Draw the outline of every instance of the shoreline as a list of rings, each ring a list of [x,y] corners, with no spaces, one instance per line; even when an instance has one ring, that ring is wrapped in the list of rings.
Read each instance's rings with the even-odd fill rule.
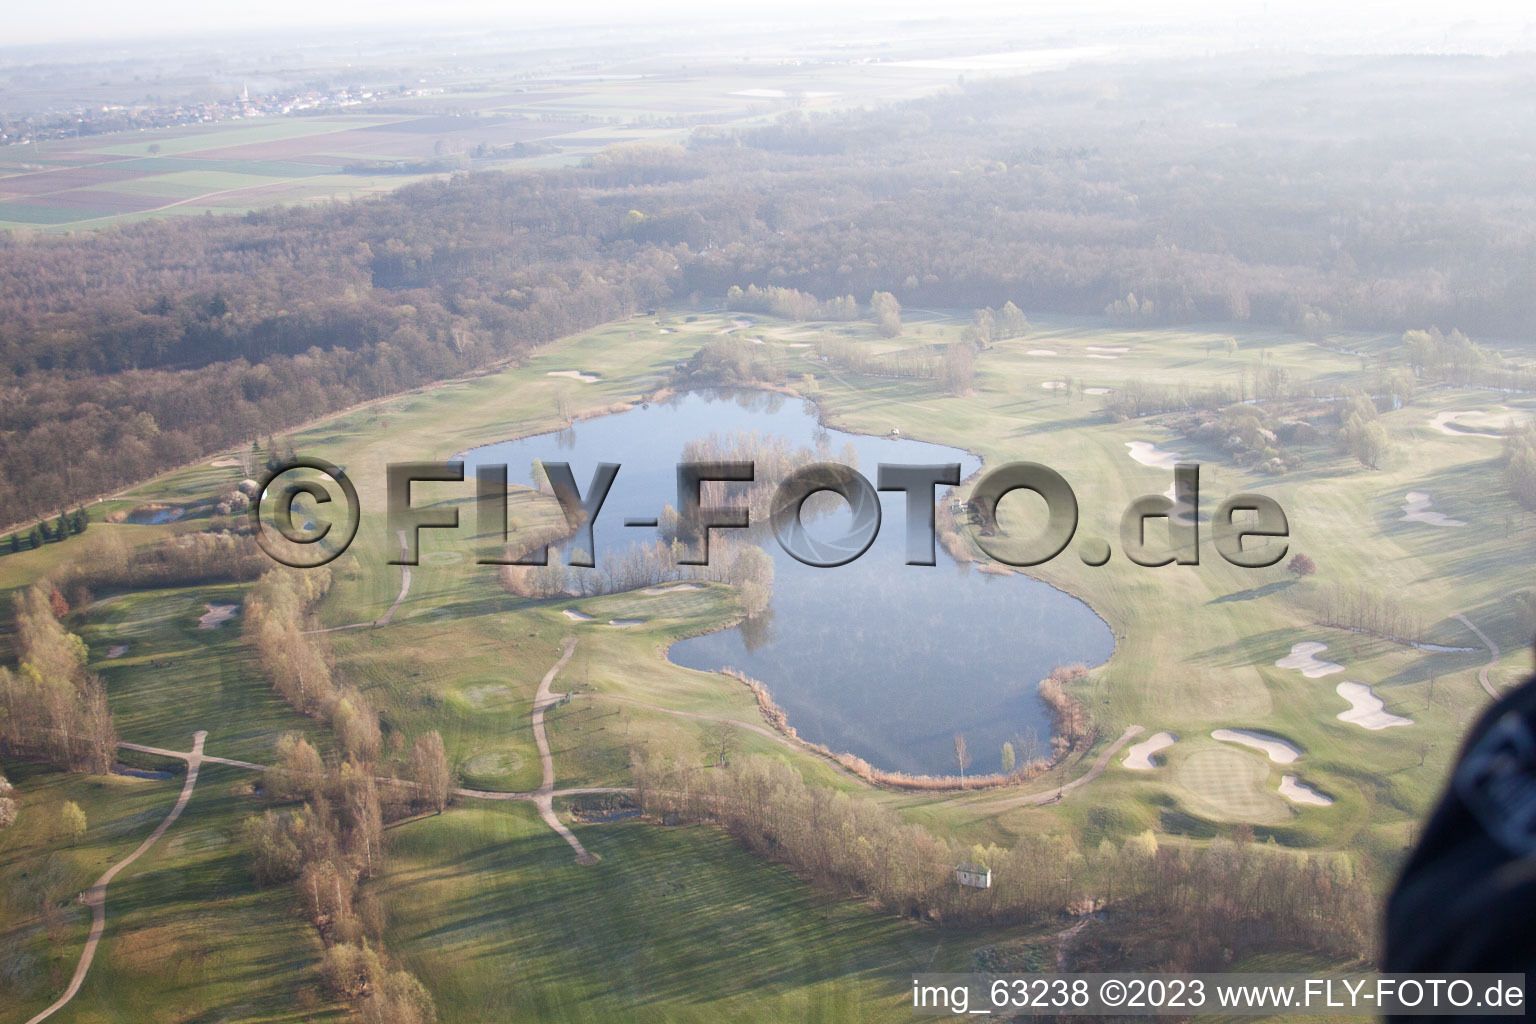
[[[1043,762],[1044,767],[1027,775],[1024,768],[1007,775],[1000,773],[965,777],[905,772],[884,769],[849,751],[840,752],[800,736],[765,684],[727,665],[707,671],[732,677],[752,689],[765,722],[809,752],[830,760],[872,785],[906,790],[958,792],[1001,787],[1031,781],[1064,763],[1074,752],[1090,750],[1098,740],[1099,724],[1091,718],[1077,739]],[[883,436],[830,423],[831,411],[822,402],[787,385],[746,385],[691,387],[678,390],[669,383],[631,399],[616,399],[574,411],[569,424],[551,429],[535,430],[463,448],[455,457],[460,459],[479,448],[560,433],[578,422],[614,415],[695,392],[727,395],[733,392],[760,392],[798,398],[813,409],[818,427],[877,440]],[[1091,663],[1085,659],[1077,663],[1089,671],[1108,665],[1120,649],[1119,634],[1098,609],[1084,598],[1053,582],[1013,566],[979,559],[960,531],[943,528],[948,514],[941,497],[935,520],[936,544],[955,565],[973,565],[978,572],[1025,576],[1082,605],[1103,625],[1111,638],[1111,650],[1103,660]],[[978,468],[947,490],[951,494],[985,473],[986,461],[978,452],[944,441],[905,435],[901,438],[957,449],[977,460]],[[671,646],[687,638],[722,632],[740,626],[744,618],[738,616],[722,625],[680,637],[660,648],[663,658],[676,668],[690,668],[670,659]],[[1044,700],[1052,725],[1042,742],[1053,749],[1061,735],[1061,710]],[[952,537],[966,544],[958,554],[945,539]],[[1083,701],[1068,697],[1080,708],[1087,708]]]

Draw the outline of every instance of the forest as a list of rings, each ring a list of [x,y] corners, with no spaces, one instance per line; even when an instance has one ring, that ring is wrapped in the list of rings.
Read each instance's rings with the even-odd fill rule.
[[[1447,374],[1462,374],[1475,341],[1519,342],[1536,312],[1536,264],[1526,208],[1535,65],[1528,59],[1396,57],[1089,68],[957,85],[939,95],[886,106],[816,114],[795,110],[754,128],[697,128],[683,144],[617,145],[573,168],[456,175],[362,202],[258,211],[239,217],[179,217],[63,237],[0,236],[0,529],[49,517],[140,478],[362,401],[517,359],[543,342],[667,302],[758,302],[845,320],[870,295],[869,316],[886,325],[897,306],[1085,314],[1145,324],[1254,321],[1322,340],[1339,328],[1414,331],[1408,347],[1449,338]],[[925,370],[963,385],[966,367]]]

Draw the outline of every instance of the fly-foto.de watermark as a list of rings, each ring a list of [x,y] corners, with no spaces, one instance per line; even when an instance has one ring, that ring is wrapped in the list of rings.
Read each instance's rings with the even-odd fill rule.
[[[880,491],[905,493],[906,565],[936,565],[936,489],[960,484],[960,464],[879,464],[875,484],[853,467],[824,461],[796,469],[777,483],[766,519],[783,551],[804,564],[825,569],[845,565],[865,554],[881,529]],[[1061,474],[1037,462],[1012,462],[988,471],[978,480],[957,524],[991,560],[1021,568],[1045,564],[1065,551],[1078,531],[1079,509],[1075,492]],[[318,457],[296,457],[267,471],[248,514],[253,532],[266,554],[289,567],[316,568],[340,556],[356,537],[361,513],[356,487],[342,469]],[[1119,520],[1119,541],[1125,557],[1141,567],[1200,564],[1199,465],[1175,465],[1171,493],[1144,495],[1131,502]],[[711,532],[752,527],[750,508],[737,504],[704,504],[703,485],[757,483],[752,461],[707,461],[676,464],[678,518],[690,536],[678,564],[708,565]],[[1286,543],[1246,544],[1251,539],[1288,539],[1290,526],[1282,506],[1266,494],[1240,493],[1224,499],[1210,520],[1212,543],[1222,560],[1242,568],[1273,566],[1287,554]],[[413,506],[411,490],[414,483],[465,483],[465,463],[395,462],[386,467],[387,528],[401,537],[401,555],[390,564],[418,565],[420,530],[459,530],[459,508]],[[622,465],[600,462],[583,493],[568,462],[540,462],[568,528],[571,566],[596,567],[592,532]],[[482,464],[475,470],[476,533],[510,544],[515,536],[509,528],[507,466]],[[333,503],[329,487],[315,479],[302,479],[271,487],[283,475],[306,469],[326,476],[341,492],[347,505],[346,522],[295,526],[294,503],[305,494],[318,506]],[[1045,502],[1044,526],[1031,536],[1001,528],[997,511],[1004,498],[1018,491],[1031,492]],[[820,493],[838,494],[848,506],[847,528],[839,537],[818,538],[805,528],[806,501]],[[1113,549],[1103,538],[1083,538],[1076,549],[1085,565],[1107,564]],[[481,557],[483,565],[548,565],[547,544],[518,557]],[[1148,523],[1161,520],[1168,526],[1166,544],[1149,541]],[[660,516],[625,518],[625,527],[657,528]],[[273,534],[299,549],[313,549],[315,557],[299,558],[279,545]]]

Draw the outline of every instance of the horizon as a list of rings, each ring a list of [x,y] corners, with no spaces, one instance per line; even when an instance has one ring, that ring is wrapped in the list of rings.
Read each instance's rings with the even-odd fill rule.
[[[1131,30],[1161,32],[1160,41],[1176,51],[1207,55],[1249,49],[1339,53],[1510,54],[1536,51],[1536,20],[1524,5],[1493,0],[1448,9],[1438,4],[1375,4],[1343,11],[1320,0],[1284,6],[1261,0],[1219,4],[1195,0],[1150,11],[1122,0],[1077,4],[1054,0],[1022,13],[992,0],[961,0],[936,18],[922,2],[877,3],[873,0],[840,0],[832,5],[790,0],[770,12],[728,13],[704,0],[671,0],[643,12],[611,0],[586,5],[581,12],[536,10],[511,13],[487,0],[457,0],[426,13],[416,3],[365,4],[358,0],[329,5],[318,19],[312,6],[289,0],[252,7],[225,7],[170,0],[128,9],[104,0],[81,0],[63,7],[26,8],[11,12],[0,56],[28,50],[135,43],[229,44],[315,33],[314,45],[331,45],[398,32],[428,30],[423,39],[440,39],[462,33],[525,30],[543,32],[604,26],[610,29],[689,25],[730,30],[800,28],[816,36],[850,19],[859,19],[859,27],[884,30],[927,23],[958,25],[1004,16],[1010,26],[1039,28],[1078,39],[1127,34]],[[1086,19],[1104,23],[1083,29]]]

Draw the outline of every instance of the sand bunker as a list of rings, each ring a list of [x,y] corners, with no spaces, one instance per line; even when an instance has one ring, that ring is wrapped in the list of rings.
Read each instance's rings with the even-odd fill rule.
[[[1220,729],[1212,732],[1210,736],[1220,741],[1241,744],[1264,752],[1275,763],[1289,764],[1297,760],[1301,755],[1300,749],[1285,741],[1273,736],[1246,730]]]
[[[1369,686],[1356,682],[1345,681],[1337,685],[1336,692],[1352,705],[1350,710],[1341,713],[1336,716],[1339,720],[1358,725],[1366,729],[1375,731],[1397,726],[1413,725],[1412,719],[1385,712],[1384,703]]]
[[[608,625],[616,627],[633,627],[643,624],[644,620],[638,619],[610,619]]]
[[[1117,355],[1090,353],[1085,356],[1091,359],[1109,360],[1118,359]]]
[[[596,382],[600,379],[597,375],[588,373],[578,370],[560,370],[556,371],[548,371],[547,376],[574,379],[584,383]]]
[[[121,657],[128,652],[128,645],[124,644],[115,644],[110,647],[106,655],[107,659],[116,659]]]
[[[1174,734],[1165,731],[1154,734],[1147,739],[1128,748],[1123,763],[1125,767],[1135,770],[1151,770],[1158,765],[1152,759],[1153,755],[1173,745],[1177,739]]]
[[[1087,395],[1106,395],[1112,393],[1113,389],[1101,387],[1091,387],[1084,389],[1083,393]]]
[[[791,349],[803,349],[812,348],[811,343],[794,343],[786,346]]]
[[[563,610],[563,614],[568,618],[575,621],[592,621],[594,616],[586,614],[575,609],[569,608]]]
[[[1183,458],[1180,454],[1162,449],[1151,443],[1143,441],[1125,442],[1131,458],[1144,465],[1157,468],[1170,469],[1174,468]]]
[[[1429,420],[1430,427],[1446,435],[1500,439],[1505,435],[1474,430],[1458,422],[1463,417],[1480,420],[1475,426],[1493,426],[1487,421],[1493,416],[1476,410],[1450,411],[1438,413]]]
[[[241,465],[240,460],[233,458],[221,458],[210,463],[210,467],[219,468],[237,467]]]
[[[1342,665],[1318,659],[1316,655],[1327,649],[1327,644],[1309,641],[1293,644],[1289,655],[1277,660],[1276,667],[1295,669],[1302,672],[1307,678],[1317,678],[1345,670]]]
[[[1432,503],[1431,497],[1427,492],[1411,491],[1406,494],[1406,500],[1402,507],[1404,515],[1400,517],[1401,521],[1415,521],[1443,527],[1460,527],[1468,524],[1464,521],[1452,519],[1439,512],[1430,511],[1429,507]]]
[[[1192,510],[1191,506],[1178,502],[1175,485],[1171,485],[1162,495],[1174,505],[1170,513],[1170,518],[1174,523],[1184,526],[1196,525],[1190,514]]]
[[[227,605],[206,603],[207,612],[199,618],[199,629],[211,629],[216,628],[236,614],[239,606],[232,604]]]
[[[1299,781],[1295,775],[1283,775],[1277,791],[1283,796],[1295,803],[1319,806],[1329,806],[1334,802],[1332,798],[1326,796]]]
[[[674,333],[674,330],[670,328],[662,328],[658,330],[658,334],[669,334]]]
[[[648,595],[659,595],[685,591],[699,590],[704,589],[704,585],[700,583],[678,583],[676,584],[656,586],[643,589],[641,593]]]
[[[1055,356],[1058,354],[1056,350],[1048,349],[1032,349],[1027,350],[1026,354],[1032,356]]]
[[[1112,353],[1128,353],[1131,348],[1123,346],[1096,346],[1090,345],[1085,347],[1089,352]]]
[[[1041,387],[1045,389],[1062,389],[1067,387],[1066,382],[1062,381],[1046,381],[1041,383]]]

